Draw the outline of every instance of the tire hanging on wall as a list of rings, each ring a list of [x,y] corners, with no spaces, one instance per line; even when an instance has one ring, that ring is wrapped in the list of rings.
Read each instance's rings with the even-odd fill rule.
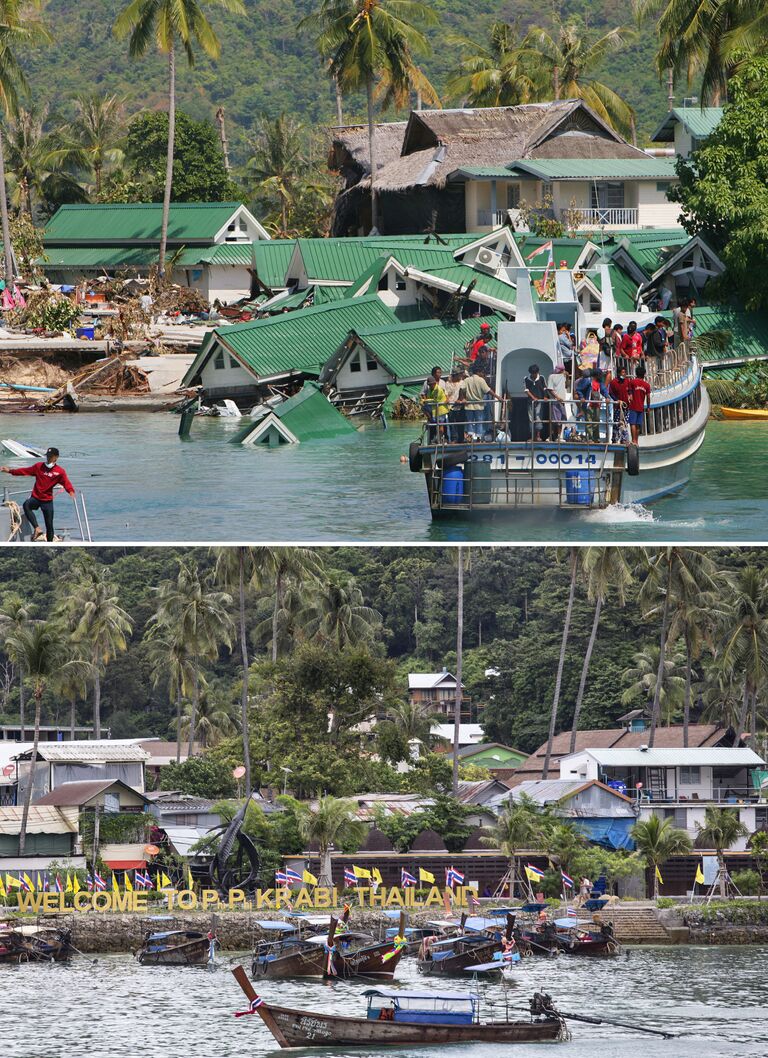
[[[422,459],[419,442],[415,441],[409,445],[409,467],[412,472],[418,472],[422,470]]]
[[[638,476],[640,468],[640,457],[638,445],[630,443],[627,447],[626,454],[626,469],[629,476]]]

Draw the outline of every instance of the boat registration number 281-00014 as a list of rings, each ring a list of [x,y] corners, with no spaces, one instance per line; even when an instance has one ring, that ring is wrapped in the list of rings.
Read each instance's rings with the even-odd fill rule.
[[[534,466],[542,468],[575,467],[597,466],[599,457],[594,453],[578,452],[549,453],[539,452],[534,456]],[[492,467],[503,469],[507,464],[507,458],[511,469],[529,469],[531,465],[531,457],[529,453],[524,453],[512,455],[501,454],[495,455],[489,454],[470,457],[469,461],[484,462],[490,463]]]

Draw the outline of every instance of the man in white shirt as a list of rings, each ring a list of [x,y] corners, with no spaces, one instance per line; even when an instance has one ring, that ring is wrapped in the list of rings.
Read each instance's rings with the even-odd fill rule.
[[[550,406],[550,439],[554,441],[558,439],[563,423],[567,420],[566,401],[568,395],[566,371],[564,365],[556,365],[547,379],[546,385],[551,397]]]

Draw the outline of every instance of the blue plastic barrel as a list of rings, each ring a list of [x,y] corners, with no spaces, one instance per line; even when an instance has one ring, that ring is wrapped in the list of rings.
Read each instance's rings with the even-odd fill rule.
[[[452,504],[463,503],[465,499],[464,474],[462,467],[455,467],[448,470],[443,474],[442,491],[442,500],[443,504]]]
[[[594,494],[597,486],[597,474],[591,471],[583,470],[570,470],[565,473],[567,502],[571,504],[584,505],[590,505],[593,501]]]
[[[93,325],[89,326],[81,326],[76,329],[76,338],[83,339],[93,340],[94,338],[95,329]]]

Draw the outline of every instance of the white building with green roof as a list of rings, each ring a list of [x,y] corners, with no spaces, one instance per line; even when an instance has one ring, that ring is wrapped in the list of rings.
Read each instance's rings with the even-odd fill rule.
[[[50,282],[65,284],[106,276],[126,275],[147,277],[158,259],[162,213],[161,203],[75,204],[61,206],[48,223],[44,237],[45,258],[40,263]],[[271,237],[243,203],[233,202],[173,203],[170,210],[167,249],[167,262],[173,281],[196,289],[211,302],[232,303],[250,295],[254,265],[254,244]]]
[[[652,142],[673,145],[676,155],[686,158],[694,151],[703,145],[719,124],[723,114],[723,107],[701,107],[697,105],[672,108],[651,137]]]

